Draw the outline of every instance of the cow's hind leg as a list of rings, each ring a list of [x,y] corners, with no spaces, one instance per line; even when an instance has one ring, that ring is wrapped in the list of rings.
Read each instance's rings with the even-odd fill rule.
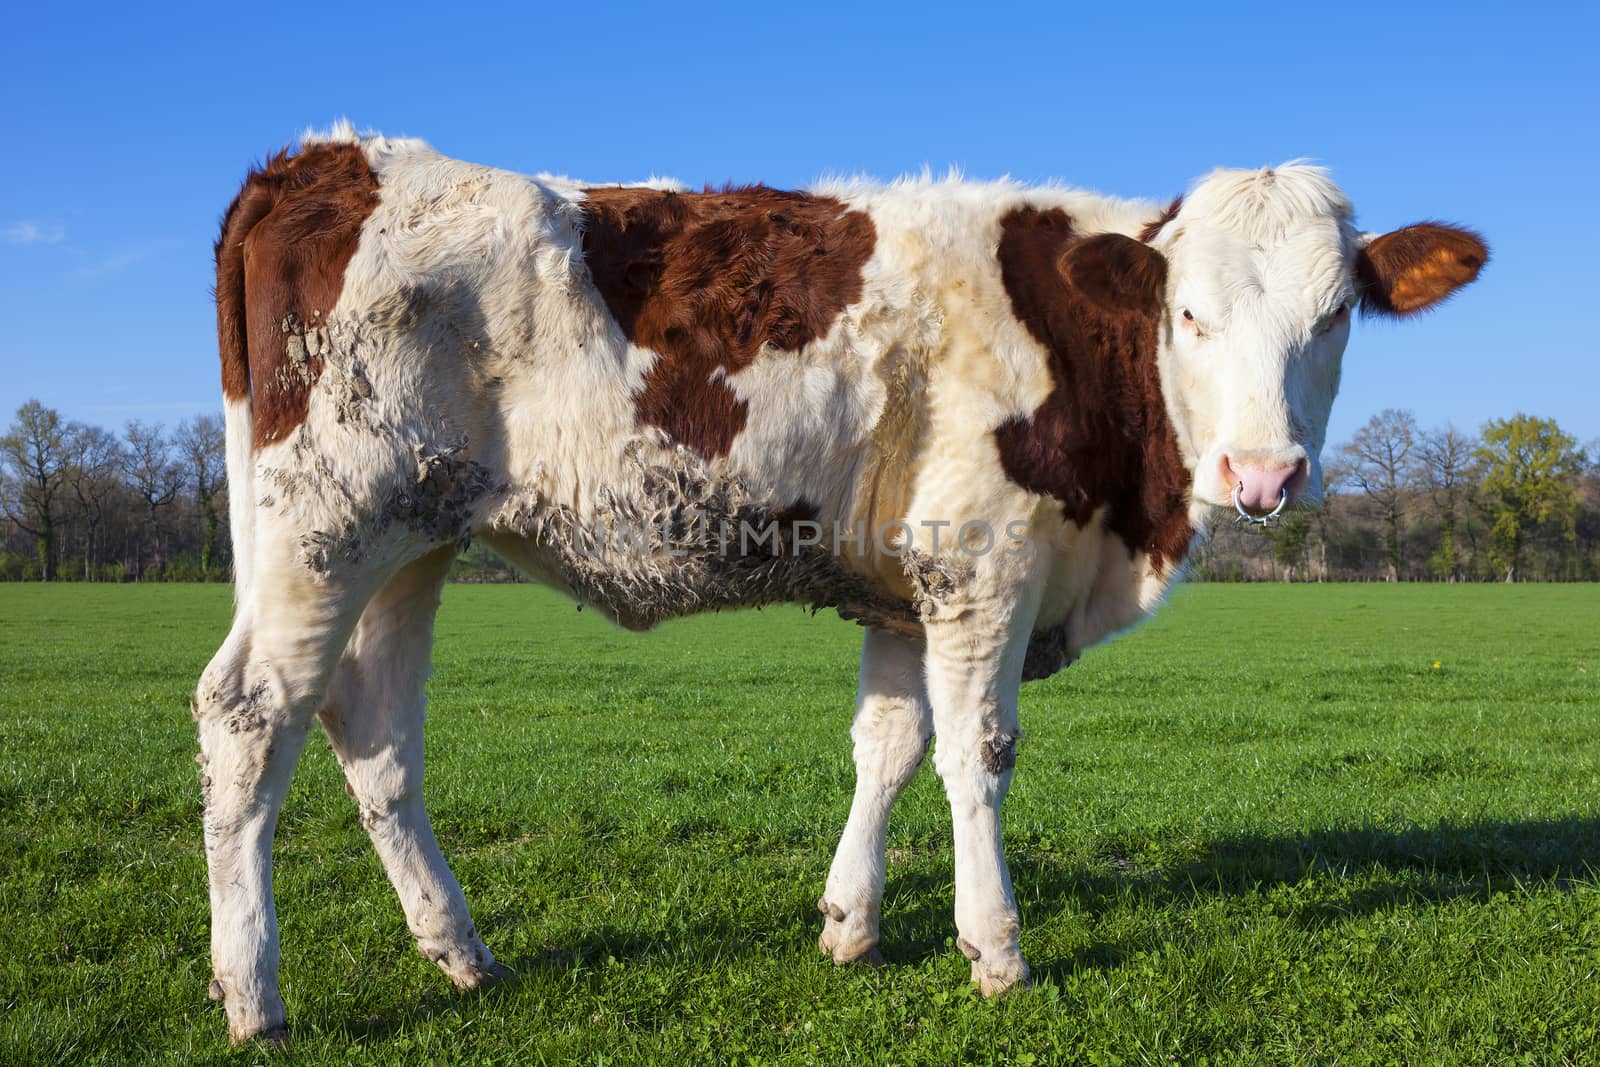
[[[826,917],[818,947],[837,962],[880,961],[877,945],[885,871],[885,839],[889,812],[897,796],[915,774],[923,758],[932,732],[932,715],[924,685],[923,643],[877,630],[869,631],[864,641],[856,713],[852,730],[857,781],[851,811],[818,906]]]
[[[456,551],[451,546],[426,555],[397,572],[366,606],[338,670],[320,720],[341,763],[364,825],[396,891],[420,953],[437,964],[459,989],[476,988],[500,969],[476,932],[461,889],[442,855],[424,807],[422,791],[424,695],[434,623],[441,587]]]
[[[279,943],[272,893],[271,857],[275,823],[313,715],[324,700],[331,675],[366,597],[356,578],[315,580],[291,555],[263,560],[258,552],[252,590],[242,590],[232,630],[202,676],[193,704],[201,750],[205,843],[209,871],[213,978],[210,996],[225,1002],[231,1038],[237,1042],[260,1036],[275,1038],[285,1034],[285,1008],[278,989]]]

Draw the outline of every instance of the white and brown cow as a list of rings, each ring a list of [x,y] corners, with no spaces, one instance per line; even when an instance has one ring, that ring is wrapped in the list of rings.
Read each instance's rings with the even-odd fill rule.
[[[953,817],[957,941],[985,994],[1026,979],[998,814],[1012,776],[1020,686],[1151,611],[1175,579],[1208,509],[1238,503],[1259,513],[1321,484],[1317,463],[1353,309],[1403,316],[1434,305],[1477,276],[1488,250],[1473,233],[1433,223],[1364,235],[1341,191],[1316,167],[1216,171],[1167,208],[1072,190],[950,180],[831,184],[803,194],[752,186],[692,193],[662,186],[595,186],[449,160],[419,141],[357,136],[343,127],[253,171],[225,218],[217,249],[217,300],[237,578],[236,619],[196,691],[212,916],[213,997],[223,999],[235,1040],[284,1031],[270,865],[274,823],[312,720],[320,718],[422,952],[463,988],[497,972],[437,844],[422,803],[424,682],[441,583],[461,543],[475,536],[536,577],[634,629],[694,611],[783,601],[833,607],[866,625],[855,724],[856,797],[822,896],[822,948],[837,961],[876,959],[886,816],[933,738]]]

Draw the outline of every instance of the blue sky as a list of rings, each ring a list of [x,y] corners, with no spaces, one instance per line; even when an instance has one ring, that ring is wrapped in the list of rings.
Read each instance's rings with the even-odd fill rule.
[[[1216,13],[1211,5],[1096,3],[1088,15],[1064,5],[561,5],[470,6],[400,2],[361,15],[332,4],[215,5],[150,13],[140,5],[17,5],[0,40],[0,127],[6,148],[0,181],[0,424],[27,397],[113,428],[134,417],[168,422],[219,405],[209,269],[215,225],[249,164],[311,126],[342,116],[388,133],[422,136],[452,155],[499,166],[614,181],[665,173],[692,182],[754,179],[791,187],[839,171],[883,176],[954,163],[975,177],[1054,178],[1119,194],[1167,198],[1215,165],[1259,165],[1309,155],[1331,166],[1370,230],[1431,218],[1468,223],[1488,235],[1495,257],[1477,285],[1422,322],[1357,324],[1330,435],[1337,442],[1382,406],[1411,407],[1425,424],[1478,424],[1519,410],[1554,417],[1583,441],[1600,435],[1600,272],[1594,261],[1600,242],[1600,80],[1593,50],[1600,19],[1587,5],[1488,9],[1273,5]]]

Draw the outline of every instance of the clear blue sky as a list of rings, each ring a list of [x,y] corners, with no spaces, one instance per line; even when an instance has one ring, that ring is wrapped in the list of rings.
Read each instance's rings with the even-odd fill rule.
[[[517,4],[499,8],[398,1],[358,16],[335,4],[214,4],[177,14],[136,5],[23,4],[11,9],[0,45],[0,309],[0,425],[28,397],[113,428],[132,417],[170,421],[219,406],[209,261],[217,220],[249,164],[305,128],[347,115],[359,126],[424,137],[445,152],[482,163],[611,181],[667,174],[689,181],[758,180],[791,187],[837,171],[884,176],[956,163],[972,176],[1058,179],[1119,194],[1166,198],[1215,165],[1254,166],[1309,155],[1331,166],[1370,230],[1431,218],[1468,223],[1488,235],[1495,257],[1478,285],[1423,322],[1357,325],[1330,439],[1338,441],[1382,406],[1411,407],[1425,424],[1478,424],[1519,410],[1554,417],[1583,441],[1600,435],[1600,86],[1595,49],[1600,20],[1591,6],[1410,9],[1410,5],[1271,5],[1218,16],[1212,4],[1059,4],[868,5]]]

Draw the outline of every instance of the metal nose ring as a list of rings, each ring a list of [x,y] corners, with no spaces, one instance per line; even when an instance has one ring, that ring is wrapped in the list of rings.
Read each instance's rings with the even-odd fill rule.
[[[1287,486],[1280,490],[1280,500],[1275,508],[1265,516],[1254,515],[1247,511],[1240,502],[1240,494],[1244,488],[1242,480],[1233,490],[1231,498],[1239,517],[1236,521],[1240,524],[1258,524],[1264,526],[1270,525],[1272,521],[1286,506],[1289,497]]]

